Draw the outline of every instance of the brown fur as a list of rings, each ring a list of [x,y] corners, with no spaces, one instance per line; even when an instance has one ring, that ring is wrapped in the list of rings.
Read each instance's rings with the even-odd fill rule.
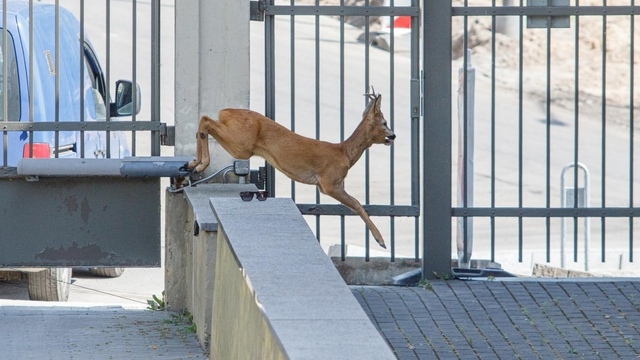
[[[190,162],[188,166],[196,172],[202,172],[209,164],[210,160],[207,136],[211,135],[233,157],[239,159],[247,159],[254,155],[260,156],[294,181],[317,186],[321,192],[332,197],[351,209],[364,220],[379,245],[386,249],[384,239],[360,203],[344,190],[344,180],[349,170],[358,160],[366,149],[375,144],[391,145],[396,135],[389,129],[380,108],[381,95],[367,94],[370,100],[363,114],[363,119],[349,138],[341,143],[331,143],[301,136],[258,113],[244,109],[221,109],[218,122],[205,115],[201,117],[196,137],[197,145],[196,159]]]

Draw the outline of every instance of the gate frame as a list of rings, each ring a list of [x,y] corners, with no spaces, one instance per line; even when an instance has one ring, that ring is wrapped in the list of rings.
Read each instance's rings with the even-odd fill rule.
[[[374,16],[388,17],[395,16],[411,16],[411,30],[412,34],[411,43],[410,93],[411,112],[411,143],[412,158],[411,183],[411,205],[395,205],[392,198],[390,205],[382,205],[362,204],[368,214],[374,216],[388,216],[392,219],[397,216],[415,217],[414,243],[415,261],[419,260],[419,217],[421,212],[419,184],[420,180],[419,159],[419,132],[421,112],[421,101],[419,59],[420,13],[419,0],[412,0],[411,6],[389,6],[370,6],[366,1],[365,6],[295,5],[274,5],[274,0],[251,1],[252,14],[250,19],[265,22],[265,117],[275,119],[275,59],[274,48],[275,28],[275,16],[361,16],[365,17]],[[341,204],[314,204],[296,204],[303,215],[335,215],[339,216],[356,215],[353,211]],[[266,189],[271,197],[275,195],[275,169],[267,163],[266,168]],[[392,229],[390,243],[391,253],[390,257],[391,261],[395,261],[394,231]],[[369,261],[369,231],[365,235],[365,260]],[[345,261],[345,241],[343,230],[341,238],[341,258]],[[367,25],[365,25],[365,35],[367,39],[370,33]],[[368,50],[365,50],[365,59],[368,58]]]
[[[602,166],[602,207],[578,207],[577,199],[573,207],[552,207],[549,200],[550,188],[550,172],[547,168],[546,207],[524,207],[521,201],[518,207],[499,207],[492,204],[490,207],[451,207],[444,196],[439,199],[443,202],[429,202],[425,194],[425,204],[430,204],[429,208],[436,205],[439,210],[432,210],[439,213],[450,212],[450,218],[484,217],[492,219],[491,238],[492,242],[491,249],[493,262],[495,232],[494,223],[495,218],[508,217],[520,219],[519,261],[522,262],[522,218],[545,218],[547,223],[547,263],[550,259],[550,219],[555,218],[599,218],[601,222],[601,262],[605,262],[605,223],[607,218],[628,218],[630,223],[629,262],[633,262],[633,235],[634,229],[633,220],[640,216],[640,207],[634,206],[633,197],[633,176],[634,146],[631,140],[630,149],[630,192],[629,206],[625,207],[606,206],[605,186],[606,178],[605,164],[603,159]],[[534,4],[532,0],[529,6],[520,5],[514,6],[467,6],[452,6],[452,1],[425,1],[424,15],[425,23],[437,24],[436,14],[447,18],[448,24],[441,23],[437,29],[442,31],[432,31],[431,37],[440,37],[445,31],[451,31],[451,19],[456,16],[463,17],[476,16],[494,17],[505,16],[520,17],[522,27],[522,19],[526,17],[528,27],[547,29],[547,31],[555,27],[566,27],[571,17],[592,16],[629,16],[633,19],[640,7],[632,5],[624,6],[582,6],[568,5],[554,6],[552,1],[539,1]],[[428,245],[426,233],[442,234],[441,238],[436,239],[442,248],[449,246],[444,234],[450,234],[449,227],[451,220],[438,222],[425,216],[424,222],[425,232],[425,249]],[[429,93],[425,87],[425,106],[429,103],[434,104],[430,96],[443,97],[450,96],[451,92],[450,84],[441,84],[433,89],[435,93]],[[451,184],[447,176],[435,176],[432,169],[428,167],[425,158],[425,193],[433,189],[427,186],[427,174],[433,175],[432,180],[442,184],[443,191],[446,183]],[[425,38],[425,74],[429,63],[432,67],[434,62],[428,63],[428,56],[438,48],[426,36],[426,25],[424,30]],[[575,167],[574,188],[577,188],[577,167],[579,163],[576,150],[574,160],[571,164]],[[547,89],[547,123],[551,121],[549,103],[551,90]],[[433,137],[435,135],[425,133],[425,157],[429,147],[436,151],[429,143],[427,136]],[[441,57],[451,63],[450,51],[441,51]],[[438,259],[429,256],[425,250],[424,264]],[[437,77],[425,75],[425,82],[437,81]],[[633,138],[633,106],[631,110],[630,126]],[[434,127],[433,131],[439,131],[441,136],[446,136],[445,131]],[[452,153],[449,146],[438,149]],[[605,139],[605,129],[603,124],[603,148]],[[632,52],[634,47],[632,30],[631,34]],[[431,226],[441,228],[438,230],[430,230]],[[425,121],[428,127],[431,123],[425,117]],[[467,48],[465,36],[463,49]],[[440,159],[439,165],[444,165],[444,160]],[[440,126],[448,127],[444,122]],[[634,76],[631,68],[631,79]],[[520,177],[523,171],[519,168]],[[603,93],[606,85],[602,85]],[[604,157],[606,149],[602,149]],[[434,196],[431,200],[437,200]]]

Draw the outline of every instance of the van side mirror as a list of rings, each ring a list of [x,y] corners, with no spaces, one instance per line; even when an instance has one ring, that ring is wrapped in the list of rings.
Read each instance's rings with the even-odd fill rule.
[[[133,115],[135,109],[135,113],[135,114],[139,114],[141,107],[141,100],[140,87],[136,82],[135,87],[135,102],[136,100],[135,108],[133,103],[134,99],[134,87],[132,82],[127,80],[118,80],[116,83],[116,94],[115,103],[111,103],[110,114],[116,117]]]

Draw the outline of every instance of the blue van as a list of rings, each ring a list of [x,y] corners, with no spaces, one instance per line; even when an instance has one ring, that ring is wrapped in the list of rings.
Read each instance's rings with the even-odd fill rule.
[[[6,29],[6,44],[2,46],[5,32],[0,30],[0,122],[34,122],[79,121],[87,121],[106,120],[107,116],[115,118],[139,112],[141,103],[138,86],[128,81],[120,80],[116,82],[114,103],[110,100],[102,70],[95,52],[87,36],[81,44],[79,21],[66,9],[58,7],[58,37],[56,45],[56,5],[33,3],[30,11],[29,1],[7,1],[6,25],[2,24],[3,15],[0,7],[0,26]],[[15,166],[21,157],[73,157],[96,158],[108,157],[118,158],[130,156],[129,146],[122,132],[90,131],[31,132],[25,131],[10,131],[4,133],[0,132],[0,166]],[[71,268],[51,268],[47,269],[33,269],[28,273],[30,298],[40,300],[64,300],[68,298]],[[119,276],[124,269],[118,268],[91,269],[94,275],[105,276]],[[30,53],[30,15],[33,23],[33,54]],[[33,70],[30,74],[31,62]]]
[[[80,24],[73,14],[58,6],[59,23],[57,48],[56,41],[55,5],[33,4],[33,54],[29,54],[29,2],[11,1],[7,3],[7,42],[0,55],[0,77],[6,77],[2,72],[6,69],[7,121],[37,122],[105,120],[109,105],[109,117],[132,116],[131,102],[133,86],[129,81],[117,81],[116,86],[116,100],[111,104],[100,64],[88,37],[84,36],[84,43],[80,44]],[[110,132],[110,142],[106,141],[106,132],[84,132],[84,142],[80,139],[81,133],[77,131],[45,132],[24,132],[8,131],[6,155],[2,153],[4,136],[0,137],[0,159],[7,159],[5,166],[15,166],[21,157],[84,157],[88,158],[105,157],[107,153],[106,145],[110,143],[110,157],[129,157],[129,148],[122,132]],[[4,103],[0,96],[0,122],[4,120]],[[33,55],[33,73],[29,74],[29,56]],[[140,96],[137,96],[136,113],[140,106]],[[31,135],[34,148],[29,147]],[[30,80],[34,85],[30,94]],[[0,45],[2,35],[0,31]]]

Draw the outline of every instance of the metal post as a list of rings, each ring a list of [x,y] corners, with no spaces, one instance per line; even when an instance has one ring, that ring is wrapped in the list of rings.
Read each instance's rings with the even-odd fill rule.
[[[423,64],[424,74],[423,91],[424,95],[423,160],[424,177],[423,182],[423,255],[422,274],[423,278],[432,278],[451,274],[451,167],[452,163],[451,152],[451,70],[451,0],[425,1],[423,8]]]
[[[458,190],[457,199],[457,206],[465,208],[473,207],[474,187],[473,181],[474,171],[474,131],[475,69],[472,65],[471,56],[471,50],[467,48],[466,61],[466,67],[459,68],[458,75],[458,128],[458,161],[457,186]],[[469,269],[473,247],[473,218],[463,217],[457,217],[457,232],[456,236],[459,267]]]
[[[151,36],[151,50],[152,54],[151,63],[151,88],[155,90],[150,94],[151,98],[151,120],[154,121],[161,122],[161,92],[160,69],[161,49],[160,45],[161,41],[160,31],[161,17],[161,5],[159,0],[154,0],[151,4],[152,13]],[[160,156],[160,145],[159,136],[151,136],[151,156]]]
[[[589,189],[590,175],[586,165],[577,162],[577,167],[583,170],[584,177],[583,180],[583,187],[571,188],[565,188],[565,175],[568,170],[576,166],[573,162],[564,167],[561,173],[561,182],[560,186],[561,192],[561,206],[566,208],[581,207],[590,207],[590,191]],[[588,268],[590,245],[590,217],[584,217],[584,270],[588,272]],[[561,225],[561,237],[560,246],[561,268],[565,267],[566,218],[562,218]],[[577,261],[577,241],[574,245],[574,261]]]

